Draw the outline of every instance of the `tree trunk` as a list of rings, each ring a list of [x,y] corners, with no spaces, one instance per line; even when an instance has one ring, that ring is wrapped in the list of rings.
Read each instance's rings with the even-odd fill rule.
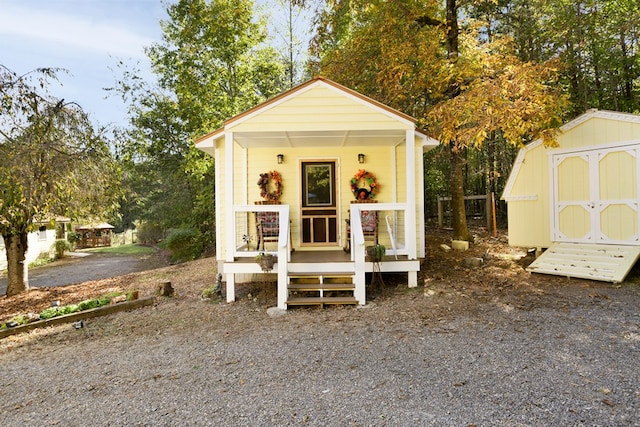
[[[464,200],[464,185],[463,173],[464,159],[461,150],[450,149],[451,178],[450,176],[451,188],[452,218],[453,236],[453,240],[462,240],[471,242],[472,238],[467,226],[465,205]]]
[[[464,183],[463,168],[465,162],[463,156],[465,150],[455,147],[455,141],[450,144],[451,181],[452,215],[453,239],[458,240],[472,241],[466,220],[466,211],[464,201]],[[457,20],[457,4],[456,0],[446,0],[446,40],[448,56],[453,65],[456,66],[459,53],[459,28]]]
[[[28,238],[28,232],[22,232],[16,235],[3,236],[5,243],[7,263],[7,274],[8,282],[6,296],[12,296],[24,292],[29,289],[28,282],[28,265],[26,262],[26,254],[28,246],[27,236]]]

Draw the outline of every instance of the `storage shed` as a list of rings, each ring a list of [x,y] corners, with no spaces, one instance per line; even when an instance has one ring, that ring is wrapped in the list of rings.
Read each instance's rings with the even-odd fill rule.
[[[570,257],[568,261],[538,270],[534,264],[529,267],[533,271],[620,282],[637,259],[640,242],[640,176],[640,115],[593,109],[562,126],[557,148],[545,147],[541,140],[534,141],[519,151],[502,197],[508,204],[509,243],[513,246],[535,248],[539,250],[550,248],[556,259]],[[588,273],[569,271],[564,264],[570,267],[580,261],[567,254],[584,253],[585,250],[625,260],[625,266],[600,265],[593,259],[586,259],[583,268],[590,268]],[[619,271],[610,277],[605,271]],[[621,274],[620,268],[627,269]]]

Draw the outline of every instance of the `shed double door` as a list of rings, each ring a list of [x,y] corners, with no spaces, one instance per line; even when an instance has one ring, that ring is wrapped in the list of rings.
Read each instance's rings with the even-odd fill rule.
[[[640,144],[635,144],[576,152],[554,154],[552,158],[553,172],[552,176],[553,196],[553,240],[559,242],[619,244],[636,245],[640,243],[638,226],[640,222],[639,207],[640,200],[638,174],[640,167]]]

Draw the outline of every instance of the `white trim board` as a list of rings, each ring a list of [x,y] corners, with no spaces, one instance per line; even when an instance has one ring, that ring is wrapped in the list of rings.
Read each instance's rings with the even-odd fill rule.
[[[555,275],[616,283],[621,283],[640,257],[640,246],[564,243],[556,243],[548,249],[525,269],[530,272]]]

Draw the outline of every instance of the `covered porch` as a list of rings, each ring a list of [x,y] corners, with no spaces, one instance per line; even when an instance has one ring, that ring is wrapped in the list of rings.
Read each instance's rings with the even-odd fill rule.
[[[228,302],[235,301],[235,289],[236,275],[277,274],[278,308],[286,309],[290,305],[366,304],[366,273],[377,271],[384,273],[407,273],[407,283],[409,287],[416,287],[420,263],[416,255],[414,228],[406,226],[407,206],[403,203],[352,203],[350,207],[351,228],[349,249],[329,250],[325,248],[310,249],[298,248],[294,251],[291,245],[289,205],[234,205],[234,226],[235,244],[222,266],[226,280],[226,297]],[[262,248],[250,244],[251,217],[257,212],[269,212],[278,216],[279,232],[277,241]],[[386,249],[383,259],[376,264],[367,258],[367,246],[375,244],[364,236],[361,220],[363,211],[376,211],[379,217],[384,218],[385,230],[379,233],[378,240]],[[261,252],[275,255],[277,259],[271,270],[265,270],[254,260]],[[328,292],[341,294],[339,296],[326,296]]]

